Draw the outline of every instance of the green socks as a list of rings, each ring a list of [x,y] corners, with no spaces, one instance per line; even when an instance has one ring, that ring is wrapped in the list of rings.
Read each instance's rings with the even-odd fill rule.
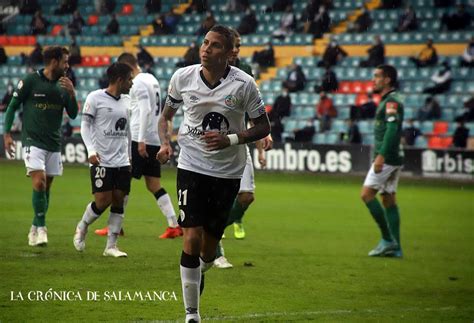
[[[41,192],[33,190],[32,197],[32,201],[34,213],[35,215],[33,221],[33,225],[38,227],[42,227],[45,226],[45,218],[48,202],[49,193],[48,195],[46,192],[42,191]]]
[[[235,222],[241,223],[242,221],[243,216],[248,207],[244,207],[239,203],[237,199],[235,199],[233,205],[233,206],[230,212],[229,218],[227,224],[227,226]]]
[[[392,234],[394,238],[395,238],[399,245],[399,247],[401,247],[400,238],[400,219],[399,210],[397,205],[388,208],[386,208],[386,216],[389,227]]]
[[[385,219],[385,214],[384,210],[378,200],[376,198],[366,203],[366,205],[375,221],[378,225],[381,231],[383,240],[392,241],[392,239],[386,218]]]

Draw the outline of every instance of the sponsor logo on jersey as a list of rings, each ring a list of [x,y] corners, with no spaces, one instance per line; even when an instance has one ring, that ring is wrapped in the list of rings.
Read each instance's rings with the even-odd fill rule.
[[[191,103],[198,103],[200,99],[196,96],[194,95],[193,95],[189,98]]]
[[[225,116],[217,112],[211,112],[207,114],[206,114],[204,118],[202,123],[202,127],[203,131],[218,131],[222,134],[228,134],[230,125],[229,122]]]
[[[19,90],[23,87],[23,83],[24,84],[22,80],[21,79],[18,83],[17,87]]]
[[[389,114],[396,114],[398,109],[398,103],[396,102],[387,102],[386,105],[386,113]]]
[[[46,97],[46,95],[42,93],[34,93],[34,97]]]
[[[227,95],[225,98],[225,104],[229,107],[231,108],[235,107],[238,101],[237,97],[233,95]]]
[[[125,128],[127,124],[127,120],[125,118],[121,118],[118,120],[117,121],[115,125],[115,130],[125,130]]]
[[[125,118],[120,118],[115,124],[115,129],[113,130],[104,130],[103,132],[105,137],[123,137],[128,136],[128,132],[126,130],[127,123],[127,119]]]

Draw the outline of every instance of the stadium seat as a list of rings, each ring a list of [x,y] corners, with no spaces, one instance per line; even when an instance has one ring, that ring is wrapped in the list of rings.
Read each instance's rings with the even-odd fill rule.
[[[91,26],[97,25],[99,22],[99,16],[95,15],[90,15],[87,20],[87,24]]]
[[[446,134],[448,130],[448,126],[449,126],[448,122],[438,121],[433,123],[433,134],[438,135]]]
[[[121,14],[124,15],[129,15],[133,14],[133,9],[134,9],[132,4],[124,4],[122,8]]]

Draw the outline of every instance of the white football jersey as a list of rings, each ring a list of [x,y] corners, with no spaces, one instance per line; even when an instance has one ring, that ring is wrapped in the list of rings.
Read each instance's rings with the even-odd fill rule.
[[[88,95],[84,107],[83,114],[91,118],[92,130],[91,137],[93,145],[100,158],[100,165],[106,167],[121,167],[130,165],[129,152],[129,113],[130,99],[128,95],[122,95],[118,98],[107,93],[105,89],[101,89],[92,92]]]
[[[133,141],[139,142],[143,141],[148,145],[160,146],[161,145],[158,133],[158,121],[161,111],[161,89],[158,81],[152,74],[146,73],[139,73],[133,80],[133,85],[130,91],[131,105],[130,107],[131,111],[130,121],[131,135]],[[142,132],[140,133],[140,122],[144,122]],[[140,116],[141,112],[144,114],[142,118]]]
[[[178,143],[180,147],[180,152],[178,160],[178,168],[220,178],[241,178],[246,162],[246,145],[234,145],[221,150],[212,151],[206,150],[206,143],[201,138],[205,131],[218,131],[223,134],[235,134],[245,130],[244,117],[246,111],[251,119],[257,118],[265,113],[264,104],[254,79],[236,67],[229,67],[226,73],[213,88],[204,78],[201,65],[197,64],[177,70],[172,77],[170,82],[166,104],[176,109],[182,105],[184,114],[184,118],[178,132]]]

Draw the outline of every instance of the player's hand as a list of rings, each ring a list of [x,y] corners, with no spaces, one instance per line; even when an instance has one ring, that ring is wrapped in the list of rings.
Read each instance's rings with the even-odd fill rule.
[[[267,151],[272,149],[273,147],[273,140],[271,135],[269,133],[269,135],[262,139],[263,147],[264,150]]]
[[[138,151],[139,155],[143,158],[148,158],[149,156],[146,150],[146,144],[143,142],[139,142],[138,145]]]
[[[65,89],[70,96],[71,98],[75,96],[75,91],[74,86],[72,82],[69,78],[65,77],[61,77],[59,80],[59,83],[61,87]]]
[[[201,140],[202,138],[206,143],[206,149],[211,151],[214,150],[219,150],[227,147],[230,146],[230,142],[229,138],[225,135],[222,134],[217,131],[206,131],[204,135],[201,136]]]
[[[13,139],[10,133],[4,133],[4,144],[5,150],[8,155],[7,157],[13,158],[15,152]]]
[[[96,155],[91,155],[88,159],[89,163],[93,165],[98,166],[100,163],[100,158],[98,154],[94,154]]]
[[[383,168],[384,162],[385,161],[383,156],[378,154],[374,161],[373,165],[374,171],[375,174],[381,173]]]
[[[266,159],[265,154],[266,153],[262,152],[258,154],[258,160],[260,164],[261,168],[265,168],[266,166]]]
[[[156,159],[162,164],[163,164],[167,163],[170,159],[172,155],[173,152],[171,147],[169,143],[165,143],[164,145],[163,142],[156,156]]]

